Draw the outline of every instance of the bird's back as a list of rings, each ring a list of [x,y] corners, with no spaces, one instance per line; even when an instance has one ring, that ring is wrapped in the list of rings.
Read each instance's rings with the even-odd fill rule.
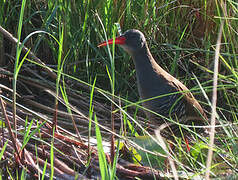
[[[187,120],[195,123],[193,124],[202,124],[207,118],[202,108],[198,102],[192,94],[184,84],[161,68],[154,60],[152,56],[148,60],[149,64],[141,66],[136,61],[135,64],[136,64],[138,88],[141,99],[144,100],[143,105],[146,108],[154,112],[144,111],[149,119],[152,120],[158,124],[163,124],[166,120],[160,116],[168,117],[176,118],[180,122],[185,124]],[[154,114],[157,113],[158,115]]]

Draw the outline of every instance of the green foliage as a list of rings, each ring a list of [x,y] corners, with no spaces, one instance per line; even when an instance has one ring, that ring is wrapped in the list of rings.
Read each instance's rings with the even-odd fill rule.
[[[150,166],[154,168],[164,169],[165,168],[165,164],[166,158],[164,157],[157,156],[153,154],[146,152],[142,150],[138,150],[138,153],[141,157],[141,164],[145,165],[146,166]],[[141,136],[133,139],[133,143],[134,142],[138,145],[142,147],[146,150],[154,153],[158,153],[166,155],[166,154],[163,149],[159,146],[157,142],[154,141],[154,140],[147,136]],[[135,157],[138,161],[139,159]]]
[[[202,161],[204,164],[206,157],[207,151],[209,147],[204,143],[202,142],[198,142],[193,146],[192,147],[192,148],[190,152],[192,157],[196,160],[194,161]],[[215,149],[212,151],[216,151]]]

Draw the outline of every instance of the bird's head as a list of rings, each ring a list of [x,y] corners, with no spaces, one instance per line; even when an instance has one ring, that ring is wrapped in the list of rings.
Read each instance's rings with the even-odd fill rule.
[[[137,52],[142,50],[142,49],[146,47],[146,40],[142,32],[138,31],[140,30],[130,29],[132,30],[128,30],[120,36],[116,37],[115,40],[115,44],[116,44],[120,45],[123,49],[131,55],[132,55]],[[98,47],[106,46],[107,44],[107,42],[106,41],[99,44]],[[113,39],[109,39],[111,40],[108,40],[108,44],[113,44]]]

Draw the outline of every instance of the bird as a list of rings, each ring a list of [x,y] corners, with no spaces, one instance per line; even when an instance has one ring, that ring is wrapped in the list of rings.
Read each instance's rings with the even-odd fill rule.
[[[153,57],[148,47],[145,36],[141,31],[135,29],[131,29],[126,31],[121,35],[115,38],[115,40],[111,39],[103,42],[98,45],[98,47],[102,47],[114,42],[124,49],[132,58],[135,66],[137,83],[139,95],[142,102],[142,106],[146,108],[145,113],[148,119],[154,123],[159,126],[168,123],[168,119],[172,119],[182,124],[196,125],[200,126],[205,124],[208,119],[202,107],[189,90],[183,83],[163,69],[156,61]],[[178,130],[178,127],[174,128]]]

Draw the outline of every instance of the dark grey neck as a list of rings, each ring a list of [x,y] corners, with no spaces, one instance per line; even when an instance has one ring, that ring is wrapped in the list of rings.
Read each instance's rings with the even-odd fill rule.
[[[135,65],[137,78],[138,88],[140,96],[142,99],[146,99],[152,97],[157,96],[162,94],[161,84],[163,84],[165,80],[162,75],[163,74],[160,74],[165,72],[156,62],[152,56],[147,46],[145,46],[145,47],[135,53],[131,54]]]
[[[148,71],[152,69],[154,64],[156,63],[151,54],[147,46],[147,45],[145,46],[138,51],[134,52],[132,55],[133,60],[136,68],[136,71]]]

